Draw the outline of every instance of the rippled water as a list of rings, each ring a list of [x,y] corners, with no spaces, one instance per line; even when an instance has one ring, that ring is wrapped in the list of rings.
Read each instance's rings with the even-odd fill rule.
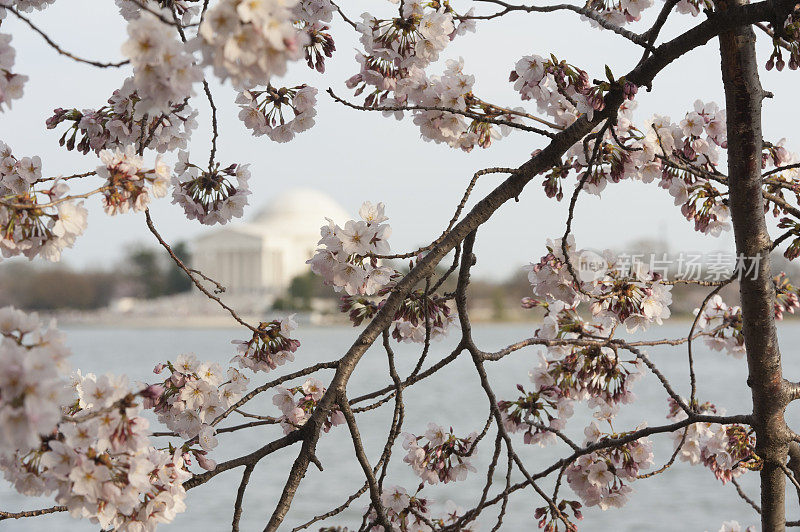
[[[586,509],[580,530],[635,531],[718,530],[723,520],[737,519],[743,526],[758,523],[754,510],[742,504],[731,485],[722,486],[706,468],[679,463],[657,477],[636,482],[630,503],[621,510]],[[234,329],[182,330],[152,330],[72,328],[67,330],[73,365],[86,371],[126,373],[134,380],[151,380],[154,363],[191,350],[203,359],[226,363],[233,353],[230,341],[242,333]],[[429,421],[452,426],[460,436],[482,429],[488,414],[488,405],[469,357],[463,356],[442,371],[404,391],[406,410],[404,429],[421,435]],[[317,453],[325,469],[322,473],[312,466],[300,488],[282,529],[286,530],[340,504],[361,486],[363,479],[346,427],[337,427],[319,441]],[[706,350],[700,341],[696,350],[699,398],[724,407],[728,414],[747,413],[750,399],[745,362]],[[206,484],[188,492],[188,511],[160,530],[183,531],[213,531],[230,529],[233,503],[241,469],[225,472]],[[267,457],[256,468],[245,497],[241,530],[262,530],[281,491],[299,446],[292,446]],[[297,331],[302,346],[290,368],[340,357],[356,336],[353,328],[302,328]],[[666,396],[657,379],[648,374],[634,386],[639,401],[624,408],[614,425],[617,430],[629,429],[644,419],[651,425],[665,423]],[[491,432],[479,447],[475,463],[479,473],[460,483],[425,487],[424,494],[437,501],[451,500],[465,508],[472,507],[479,498],[494,439]],[[516,383],[527,383],[527,373],[536,358],[535,346],[488,365],[489,374],[499,398],[514,398]],[[347,389],[350,398],[389,384],[386,358],[380,346],[372,346],[358,366]],[[278,427],[261,427],[219,436],[220,445],[213,453],[218,462],[253,450],[282,434]],[[392,413],[391,402],[381,408],[359,415],[359,424],[369,458],[374,463],[382,449]],[[651,358],[682,394],[689,395],[685,348],[649,348]],[[480,348],[492,351],[531,335],[531,325],[478,325],[473,333]],[[503,530],[536,530],[531,513],[542,503],[531,489],[516,492],[509,502]],[[3,531],[97,530],[98,526],[59,514],[38,518],[0,523]],[[520,440],[516,448],[531,473],[541,470],[567,452],[565,444],[552,447],[524,446]],[[786,323],[780,333],[788,379],[800,377],[800,366],[794,348],[800,340],[800,324]],[[0,497],[2,510],[30,509],[51,505],[51,501],[20,496],[0,480]],[[403,450],[398,442],[387,482],[414,490],[420,481],[402,461]],[[368,497],[364,495],[349,509],[325,524],[357,527]],[[400,375],[409,374],[417,359],[415,346],[401,345],[396,348]],[[587,411],[578,409],[565,432],[582,442],[582,430],[590,418]],[[648,331],[649,338],[685,336],[689,325],[677,323]],[[250,412],[276,415],[269,392],[252,400],[247,407]],[[663,435],[654,437],[657,466],[669,459],[673,440]],[[426,366],[449,354],[455,339],[433,344]],[[752,497],[758,500],[757,474],[747,473],[741,482]],[[480,519],[480,530],[492,528],[496,514],[495,506]],[[497,489],[504,483],[505,469],[499,466],[494,479]],[[788,514],[795,519],[799,508],[791,501]],[[543,488],[552,488],[553,476],[541,482]],[[333,373],[326,369],[319,376],[325,382]],[[255,384],[268,380],[261,375],[250,382]],[[798,411],[789,409],[790,424]],[[523,479],[517,472],[512,481]]]

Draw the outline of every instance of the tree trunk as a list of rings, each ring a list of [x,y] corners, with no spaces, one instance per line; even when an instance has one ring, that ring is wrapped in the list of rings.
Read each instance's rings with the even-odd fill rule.
[[[783,379],[773,311],[775,296],[769,257],[771,242],[766,225],[761,183],[761,157],[762,147],[761,106],[764,93],[759,82],[754,33],[749,24],[720,35],[720,44],[727,113],[728,157],[730,206],[740,270],[740,290],[744,337],[749,371],[748,384],[751,388],[753,404],[753,424],[757,438],[756,453],[764,460],[761,475],[762,528],[764,532],[785,530],[785,478],[780,464],[786,464],[789,438],[784,416],[789,394]],[[746,3],[742,0],[732,0],[730,6]]]

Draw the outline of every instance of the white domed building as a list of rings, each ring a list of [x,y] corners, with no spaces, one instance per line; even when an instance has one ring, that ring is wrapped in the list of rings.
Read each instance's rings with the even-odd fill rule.
[[[322,192],[311,189],[292,189],[276,196],[246,223],[228,225],[200,236],[192,244],[192,267],[222,284],[231,295],[243,295],[277,296],[285,291],[293,278],[310,270],[306,262],[313,255],[320,237],[320,228],[328,218],[341,225],[351,217],[336,201]]]

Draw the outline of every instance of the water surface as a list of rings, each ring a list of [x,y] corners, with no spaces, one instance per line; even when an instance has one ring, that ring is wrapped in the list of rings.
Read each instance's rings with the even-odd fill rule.
[[[593,531],[631,531],[718,530],[723,520],[735,519],[745,526],[759,522],[754,511],[742,503],[731,484],[722,486],[706,468],[679,463],[659,476],[634,483],[631,500],[622,510],[586,508],[579,529]],[[154,381],[151,369],[156,363],[192,350],[202,359],[227,364],[233,353],[230,341],[241,337],[241,329],[169,330],[67,328],[73,366],[84,371],[126,373],[133,380]],[[488,403],[467,353],[442,371],[404,391],[406,410],[404,430],[421,435],[430,421],[453,427],[458,436],[481,430],[488,416]],[[286,530],[339,505],[363,484],[363,474],[354,456],[347,429],[342,425],[320,439],[317,454],[326,470],[309,469],[282,528]],[[697,341],[695,349],[699,399],[716,403],[730,414],[748,413],[750,400],[745,361],[710,351]],[[229,530],[236,490],[242,471],[230,470],[188,493],[188,511],[160,529],[174,532]],[[263,459],[255,470],[245,497],[241,531],[263,530],[300,446],[292,446]],[[339,358],[353,341],[357,331],[348,327],[319,328],[301,327],[296,333],[302,344],[292,364],[279,369],[286,373],[311,363]],[[644,419],[651,425],[666,423],[666,394],[657,379],[648,374],[633,387],[639,401],[624,407],[614,424],[617,430],[629,430]],[[478,501],[495,436],[491,432],[479,447],[474,463],[479,471],[465,482],[425,487],[426,496],[442,503],[448,499],[467,509]],[[529,347],[487,367],[498,398],[514,399],[516,383],[528,384],[527,372],[535,363],[537,347]],[[359,364],[347,388],[350,398],[390,384],[385,353],[380,346],[372,346]],[[219,436],[220,446],[213,452],[217,462],[250,452],[282,434],[278,427],[261,427]],[[393,408],[391,403],[357,417],[369,459],[374,464],[383,447]],[[61,514],[1,523],[2,531],[96,531],[98,526]],[[681,394],[688,395],[686,348],[654,347],[646,351]],[[503,530],[536,530],[533,509],[543,504],[531,489],[516,491],[509,502]],[[533,325],[477,325],[473,334],[480,348],[493,351],[533,334]],[[530,472],[540,471],[569,451],[565,444],[543,448],[523,445],[518,434],[516,449]],[[787,378],[800,378],[800,364],[793,348],[800,343],[800,324],[784,323],[780,328]],[[398,441],[386,485],[398,484],[413,492],[420,481],[402,461],[404,453]],[[32,509],[52,505],[51,500],[22,497],[0,479],[2,510]],[[324,524],[357,527],[367,500],[366,494],[349,509]],[[418,346],[395,345],[399,373],[403,376],[411,372],[419,354]],[[578,408],[566,431],[574,440],[583,440],[583,428],[591,418],[587,410]],[[677,323],[649,330],[645,336],[652,338],[685,336],[689,323]],[[269,392],[254,398],[247,406],[248,412],[277,415]],[[654,436],[657,467],[668,459],[674,445],[669,435]],[[449,354],[454,338],[433,344],[425,367]],[[758,501],[757,474],[747,473],[740,481],[751,496]],[[478,521],[486,531],[494,524],[497,508],[492,508]],[[250,381],[253,387],[281,373],[259,374]],[[504,466],[495,473],[495,494],[505,480]],[[800,515],[796,501],[791,497],[788,512],[792,520]],[[333,371],[323,369],[318,378],[327,383]],[[544,489],[552,489],[553,475],[540,483]],[[788,409],[789,423],[797,416],[797,409]],[[515,472],[512,482],[523,478]]]

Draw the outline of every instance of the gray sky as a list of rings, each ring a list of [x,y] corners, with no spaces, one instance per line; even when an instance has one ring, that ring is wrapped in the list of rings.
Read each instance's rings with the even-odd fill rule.
[[[337,49],[323,77],[298,62],[276,85],[295,85],[305,82],[320,89],[316,126],[285,145],[250,136],[238,118],[234,91],[211,80],[220,114],[219,162],[251,163],[253,192],[245,219],[278,193],[291,187],[308,186],[326,191],[354,215],[363,200],[385,201],[393,230],[391,241],[394,251],[408,251],[440,235],[475,170],[491,166],[518,166],[545,142],[532,133],[514,132],[488,149],[466,153],[423,141],[409,117],[402,121],[345,108],[323,93],[327,87],[356,102],[342,82],[358,70],[353,57],[359,44],[353,31],[336,18],[333,26]],[[465,57],[465,71],[476,76],[475,95],[499,105],[522,106],[535,113],[535,104],[520,101],[507,77],[515,61],[525,54],[554,54],[587,71],[594,78],[603,78],[604,63],[619,77],[639,60],[640,49],[617,35],[591,28],[574,13],[534,14],[515,14],[479,24],[477,33],[457,38],[428,71],[440,73],[447,58]],[[44,122],[54,107],[98,108],[129,73],[124,69],[99,69],[74,63],[58,55],[38,36],[9,14],[0,31],[12,34],[17,54],[15,71],[29,76],[24,98],[14,102],[12,110],[0,115],[0,138],[9,144],[17,157],[41,155],[44,175],[68,174],[94,169],[99,159],[68,152],[56,143],[62,131],[46,131]],[[608,185],[601,200],[582,194],[573,228],[579,248],[621,248],[635,239],[666,238],[672,251],[732,251],[732,232],[716,238],[699,235],[658,185],[626,182]],[[538,178],[529,185],[518,202],[507,204],[478,232],[476,275],[500,279],[544,253],[544,239],[562,235],[568,204],[545,197]],[[119,61],[121,43],[126,39],[125,24],[112,1],[64,0],[31,15],[34,21],[67,50],[92,60]],[[637,123],[657,112],[679,121],[698,98],[724,105],[716,40],[671,65],[656,79],[652,93],[638,92]],[[132,242],[155,242],[147,230],[142,212],[106,217],[96,196],[86,202],[90,212],[89,227],[73,249],[65,250],[63,260],[74,267],[103,266],[117,260]],[[768,141],[789,137],[788,147],[797,152],[800,140],[790,138],[800,110],[787,100],[795,93],[799,73],[763,72],[762,85],[776,96],[765,102],[764,129]],[[210,228],[184,218],[181,208],[164,198],[151,205],[152,217],[167,240],[189,239]],[[205,160],[211,140],[206,99],[197,97],[193,104],[201,113],[191,146],[192,160]],[[350,0],[344,8],[354,20],[372,4],[372,14],[390,16],[395,7],[387,2]],[[663,33],[668,38],[702,19],[676,14]],[[493,188],[503,175],[482,176],[469,206]],[[758,34],[762,65],[767,60],[770,40]],[[572,191],[572,179],[564,192]]]

